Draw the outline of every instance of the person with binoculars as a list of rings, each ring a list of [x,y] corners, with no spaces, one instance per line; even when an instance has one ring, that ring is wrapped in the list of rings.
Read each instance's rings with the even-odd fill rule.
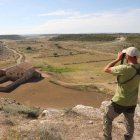
[[[138,91],[140,80],[140,63],[138,63],[139,51],[137,48],[133,47],[130,47],[118,53],[118,57],[113,61],[107,65],[104,69],[104,71],[115,76],[117,76],[117,80],[118,82],[116,92],[111,101],[106,105],[105,110],[103,121],[103,131],[105,140],[112,140],[112,134],[111,136],[112,130],[112,121],[118,116],[119,116],[122,112],[124,116],[124,120],[126,131],[124,135],[124,139],[122,140],[131,140],[133,136],[134,130],[134,114],[136,106],[138,102]],[[127,64],[128,65],[123,65],[122,66],[124,57],[125,57]],[[121,65],[115,66],[119,61],[121,61]]]

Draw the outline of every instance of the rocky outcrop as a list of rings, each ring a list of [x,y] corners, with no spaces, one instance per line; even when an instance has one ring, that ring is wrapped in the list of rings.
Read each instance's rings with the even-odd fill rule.
[[[32,131],[36,129],[38,133],[38,128],[39,128],[47,130],[49,132],[55,133],[57,135],[61,135],[62,139],[73,140],[99,140],[104,139],[103,134],[103,118],[105,107],[105,105],[110,101],[103,101],[100,108],[95,108],[91,106],[78,105],[72,108],[67,108],[70,110],[64,109],[65,110],[49,109],[45,109],[42,113],[38,119],[26,120],[28,122],[20,124],[20,127],[21,131],[25,130],[30,132],[30,131],[32,127]],[[123,118],[123,114],[122,114],[118,116],[120,117],[115,118],[113,122],[113,131],[112,129],[113,140],[116,140],[123,139],[123,135],[125,131],[125,127]],[[138,105],[137,104],[135,115],[135,131],[134,135],[133,140],[140,140],[140,106]],[[24,106],[12,99],[0,98],[1,107],[4,107],[5,105],[16,106]],[[1,128],[0,132],[1,136],[3,132]],[[24,119],[19,116],[18,119]],[[2,110],[0,113],[4,113]],[[17,127],[16,131],[19,128]],[[66,111],[70,111],[69,113]],[[6,124],[2,125],[5,126],[5,125]]]

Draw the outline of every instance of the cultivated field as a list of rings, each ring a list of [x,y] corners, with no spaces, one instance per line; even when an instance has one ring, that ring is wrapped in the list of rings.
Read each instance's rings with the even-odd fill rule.
[[[116,87],[116,77],[109,74],[104,73],[103,69],[106,65],[117,57],[117,52],[118,52],[130,46],[134,46],[135,44],[127,40],[126,36],[121,35],[116,39],[112,41],[75,41],[71,40],[67,41],[48,41],[52,37],[44,36],[39,36],[27,38],[20,40],[1,40],[1,46],[3,53],[2,52],[3,59],[0,60],[1,64],[0,69],[4,68],[9,67],[16,64],[19,57],[19,54],[23,56],[20,59],[21,62],[24,61],[31,63],[36,66],[36,69],[41,72],[44,79],[36,83],[32,84],[30,82],[20,86],[12,91],[13,95],[10,92],[8,96],[0,92],[0,96],[11,97],[15,98],[19,100],[24,104],[27,100],[20,97],[27,93],[28,102],[34,105],[45,107],[56,107],[57,105],[54,105],[54,101],[57,104],[57,100],[53,100],[51,95],[51,101],[52,101],[51,105],[46,104],[41,102],[42,99],[45,94],[46,89],[47,85],[54,87],[53,93],[57,92],[59,86],[61,85],[64,93],[65,93],[69,90],[71,90],[71,99],[74,94],[80,92],[74,89],[78,89],[83,90],[87,92],[91,91],[94,99],[94,93],[98,93],[99,96],[104,94],[109,95],[114,95]],[[76,98],[71,104],[62,104],[57,108],[62,108],[62,106],[72,106],[72,107],[81,102],[76,102]],[[84,98],[86,97],[86,101],[82,102],[88,105],[94,105],[92,100],[90,104],[85,92]],[[106,96],[105,98],[97,101],[100,106],[101,101],[112,98],[110,96]],[[37,99],[41,96],[40,103],[35,103],[35,98]],[[32,95],[37,91],[37,97],[32,98]],[[21,96],[17,96],[18,92],[22,89]],[[39,85],[39,89],[35,88]],[[26,86],[29,88],[25,90]],[[62,86],[69,87],[65,88]],[[47,101],[50,102],[49,98]],[[72,89],[68,89],[68,88],[72,88]],[[28,98],[31,97],[32,99]],[[33,86],[36,85],[36,87]]]

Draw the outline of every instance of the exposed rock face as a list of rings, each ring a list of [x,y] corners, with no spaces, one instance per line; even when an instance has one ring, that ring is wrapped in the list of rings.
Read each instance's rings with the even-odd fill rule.
[[[99,108],[95,108],[90,106],[78,105],[73,108],[73,110],[77,111],[76,112],[84,114],[88,116],[93,115],[91,114],[95,113],[100,116],[103,117],[104,112],[106,104],[110,101],[104,101],[101,103],[101,107]],[[54,115],[60,112],[59,110],[53,109],[47,109],[49,110],[44,110],[41,115],[41,117],[45,117],[49,116]],[[140,105],[137,105],[136,107],[135,114],[135,118],[140,118]],[[121,114],[120,116],[122,116]]]
[[[55,109],[47,109],[49,110],[44,110],[41,115],[40,117],[42,118],[43,117],[51,116],[57,114],[59,111]]]

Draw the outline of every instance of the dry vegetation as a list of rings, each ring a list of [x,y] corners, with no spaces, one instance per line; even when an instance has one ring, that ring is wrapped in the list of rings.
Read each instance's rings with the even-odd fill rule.
[[[104,112],[104,110],[90,107],[81,107],[77,106],[73,108],[66,108],[62,110],[51,109],[47,109],[46,111],[46,115],[41,117],[41,113],[42,109],[33,107],[28,107],[21,104],[12,99],[1,98],[0,101],[0,117],[1,121],[0,123],[1,127],[0,132],[0,140],[103,140],[102,124],[102,120]],[[115,119],[115,120],[113,124],[113,140],[118,140],[123,138],[123,134],[125,131],[123,117],[122,115]],[[139,130],[140,124],[139,117],[135,117],[135,132],[133,140],[139,140],[140,138],[140,128]]]
[[[18,60],[18,55],[17,55],[11,51],[4,47],[6,45],[4,43],[0,42],[0,60],[1,66],[0,67],[3,68],[7,67],[16,63],[17,58]]]
[[[4,44],[8,45],[8,48],[15,50],[23,56],[22,61],[32,62],[36,67],[42,71],[48,71],[56,80],[58,83],[58,80],[66,83],[81,84],[83,85],[88,83],[90,85],[94,84],[97,86],[101,85],[107,89],[112,90],[112,85],[106,83],[114,83],[117,78],[103,72],[104,67],[110,62],[116,58],[117,52],[122,50],[130,46],[135,46],[139,48],[140,41],[138,41],[139,35],[127,34],[106,35],[108,39],[104,39],[105,35],[102,35],[92,35],[96,37],[95,41],[74,41],[70,39],[67,41],[57,41],[48,41],[53,37],[45,36],[40,36],[27,38],[20,40],[2,40],[4,43],[1,42],[1,46]],[[7,67],[16,63],[15,59],[17,59],[17,55],[13,54],[8,60],[5,54],[5,60],[7,59],[4,65]],[[112,37],[112,41],[110,41],[110,36],[114,36]],[[2,47],[4,51],[7,48]],[[8,55],[9,54],[9,50],[7,50]],[[114,93],[114,89],[111,94]],[[134,35],[136,39],[133,38]],[[3,68],[3,65],[0,66]],[[10,51],[12,54],[14,53]],[[115,86],[114,87],[115,90]]]
[[[33,63],[36,67],[41,69],[43,71],[48,71],[52,72],[54,77],[59,80],[64,82],[71,83],[94,83],[109,82],[108,80],[109,78],[110,82],[115,80],[115,77],[112,77],[112,75],[105,74],[102,69],[110,62],[116,58],[117,54],[117,52],[129,46],[134,45],[126,40],[123,36],[119,36],[119,37],[123,37],[122,40],[104,41],[71,41],[73,40],[67,41],[47,41],[51,38],[47,36],[40,36],[42,37],[30,38],[29,38],[22,40],[15,41],[11,40],[5,40],[6,45],[10,48],[15,50],[19,52],[24,56],[22,61],[26,60],[27,61]]]
[[[1,40],[0,45],[0,52],[1,56],[0,61],[1,63],[0,68],[2,69],[14,65],[19,56],[12,51],[4,47],[4,45],[13,50],[23,55],[22,61],[26,61],[31,63],[35,65],[37,69],[43,72],[47,70],[47,73],[53,77],[54,81],[49,81],[55,84],[65,86],[69,88],[73,88],[82,90],[102,93],[109,94],[113,95],[115,91],[116,85],[116,78],[103,72],[103,68],[110,62],[116,58],[117,52],[121,50],[130,46],[134,46],[139,47],[140,44],[137,39],[135,43],[132,39],[128,41],[126,35],[122,35],[119,37],[126,37],[122,40],[104,41],[71,41],[73,40],[65,41],[49,41],[50,37],[46,36],[33,37],[20,40]],[[87,112],[87,114],[77,112],[73,112],[73,110],[62,110],[58,112],[52,116],[49,116],[43,120],[39,118],[34,120],[33,117],[37,118],[41,114],[42,109],[31,107],[26,107],[15,101],[11,100],[3,101],[1,99],[0,114],[1,124],[0,134],[1,140],[18,140],[22,139],[29,140],[59,140],[63,139],[70,140],[99,140],[103,139],[102,132],[102,121],[103,111],[99,112],[100,115],[98,115],[94,112]],[[115,140],[117,140],[123,137],[122,129],[124,132],[123,122],[117,121],[113,126]],[[140,131],[139,127],[140,119],[137,119],[137,130],[135,134],[134,140],[140,140]],[[101,92],[98,88],[104,88],[106,92]]]

